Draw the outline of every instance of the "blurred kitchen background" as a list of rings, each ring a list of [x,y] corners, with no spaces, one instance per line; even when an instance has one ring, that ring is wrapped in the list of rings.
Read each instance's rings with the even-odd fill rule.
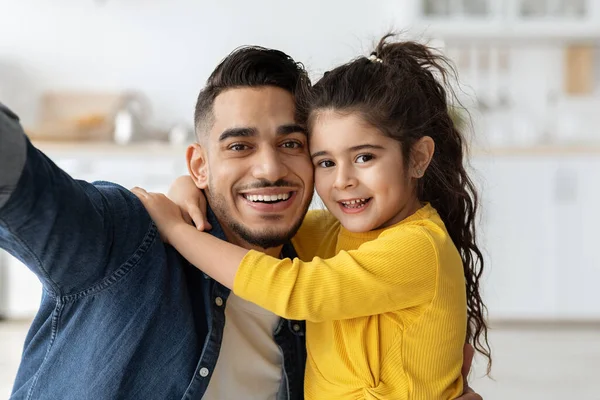
[[[316,80],[324,71],[359,54],[367,54],[375,40],[391,27],[405,31],[405,36],[425,41],[439,48],[455,62],[460,78],[459,96],[470,113],[458,115],[472,124],[471,165],[481,192],[480,241],[486,256],[483,292],[489,309],[490,339],[494,352],[493,380],[484,376],[484,362],[478,358],[469,382],[486,399],[600,399],[600,382],[594,372],[600,370],[600,255],[597,235],[600,212],[600,0],[446,0],[316,1],[287,2],[271,0],[241,1],[143,0],[4,0],[0,8],[0,100],[17,112],[34,143],[74,177],[89,180],[112,180],[130,188],[135,185],[164,192],[173,178],[185,172],[184,149],[192,139],[192,114],[197,93],[216,64],[234,48],[247,43],[282,49],[304,64]],[[40,301],[41,285],[23,265],[5,253],[0,253],[0,370],[0,397],[8,397],[28,325]]]

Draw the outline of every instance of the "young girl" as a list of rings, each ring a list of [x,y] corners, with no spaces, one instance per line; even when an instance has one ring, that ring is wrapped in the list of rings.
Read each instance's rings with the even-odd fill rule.
[[[416,42],[389,42],[385,36],[370,57],[360,57],[325,74],[308,96],[306,112],[310,138],[310,153],[315,169],[315,188],[329,211],[310,211],[292,242],[300,258],[282,260],[221,241],[186,224],[176,206],[163,197],[140,191],[136,192],[156,222],[163,237],[189,261],[245,299],[286,318],[307,321],[307,353],[305,392],[306,399],[454,399],[463,393],[461,369],[464,340],[475,341],[476,347],[489,358],[484,310],[478,285],[483,259],[475,242],[474,221],[477,194],[463,166],[463,138],[449,116],[446,90],[433,74],[445,78],[444,59]]]

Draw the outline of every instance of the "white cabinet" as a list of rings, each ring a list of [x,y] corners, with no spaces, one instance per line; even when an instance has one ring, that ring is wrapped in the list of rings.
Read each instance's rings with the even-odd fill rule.
[[[581,39],[597,37],[600,32],[600,4],[594,0],[508,0],[502,1],[480,0],[416,0],[418,13],[417,18],[421,25],[427,27],[428,33],[444,38],[486,39],[521,38],[541,38],[554,39],[558,38]]]
[[[428,34],[445,38],[449,36],[464,35],[470,36],[468,32],[489,32],[498,31],[505,23],[504,6],[503,2],[487,0],[416,0],[417,20],[419,24],[425,26]]]
[[[557,271],[551,250],[554,246],[556,227],[554,215],[554,189],[552,175],[555,165],[552,160],[536,159],[532,160],[527,157],[509,157],[479,160],[475,161],[475,168],[479,169],[483,181],[482,200],[482,218],[480,243],[486,255],[486,261],[483,291],[491,318],[554,318],[556,314],[556,275]]]
[[[569,158],[561,163],[557,172],[557,181],[561,193],[557,201],[558,237],[558,245],[556,255],[559,268],[558,304],[558,318],[577,319],[600,319],[600,292],[599,288],[600,278],[600,233],[598,229],[600,222],[600,157],[587,157],[582,159]]]
[[[152,146],[141,145],[127,148],[111,145],[73,145],[41,144],[40,148],[60,167],[75,178],[90,181],[101,180],[115,182],[127,188],[141,186],[148,190],[165,192],[171,183],[177,176],[187,173],[185,159],[185,151],[184,147]],[[42,289],[41,284],[34,274],[21,263],[4,251],[0,249],[0,316],[11,318],[31,318],[39,307]]]
[[[486,270],[483,282],[484,297],[492,319],[555,319],[600,320],[600,292],[597,288],[600,277],[600,262],[598,225],[600,218],[600,155],[542,155],[478,157],[474,162],[482,197],[482,214],[480,242],[486,254]]]
[[[563,32],[567,37],[571,33],[575,34],[579,33],[583,34],[587,31],[593,31],[597,32],[598,12],[598,2],[594,0],[512,0],[508,2],[507,16],[509,21],[516,29],[521,29],[525,32],[535,33],[537,30],[550,34],[554,31],[557,35]]]
[[[129,148],[113,145],[100,146],[96,149],[88,146],[73,146],[64,148],[58,145],[47,146],[41,145],[41,149],[60,167],[75,178],[88,181],[103,180],[113,182],[128,188],[135,186],[140,186],[150,191],[166,191],[175,177],[187,173],[185,158],[185,148],[181,147],[159,146],[148,146],[142,145]]]

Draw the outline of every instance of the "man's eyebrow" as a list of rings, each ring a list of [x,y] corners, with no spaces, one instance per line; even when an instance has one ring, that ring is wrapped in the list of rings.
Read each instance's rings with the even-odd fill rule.
[[[257,128],[243,127],[245,128],[230,128],[223,131],[219,137],[219,143],[227,139],[234,137],[251,137],[257,135]]]
[[[277,128],[277,135],[287,135],[295,133],[301,133],[307,136],[307,132],[306,128],[301,125],[297,124],[284,124],[286,125],[282,125]]]

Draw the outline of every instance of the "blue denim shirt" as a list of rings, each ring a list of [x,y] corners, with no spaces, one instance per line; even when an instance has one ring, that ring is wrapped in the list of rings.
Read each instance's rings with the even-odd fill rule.
[[[208,385],[219,354],[225,320],[224,311],[229,290],[206,276],[188,263],[171,247],[162,243],[155,226],[137,198],[124,188],[107,182],[89,183],[72,179],[26,139],[16,116],[0,104],[0,154],[18,154],[19,150],[27,152],[21,171],[15,171],[15,157],[0,159],[0,177],[0,246],[18,258],[38,276],[44,287],[40,308],[26,338],[22,360],[13,389],[12,399],[201,399]],[[305,351],[303,322],[282,320],[274,332],[274,339],[282,351],[284,366],[280,399],[302,399]],[[225,235],[211,213],[212,234],[223,239]],[[293,247],[285,245],[285,257],[294,256]],[[11,171],[18,173],[16,182],[10,182]]]

